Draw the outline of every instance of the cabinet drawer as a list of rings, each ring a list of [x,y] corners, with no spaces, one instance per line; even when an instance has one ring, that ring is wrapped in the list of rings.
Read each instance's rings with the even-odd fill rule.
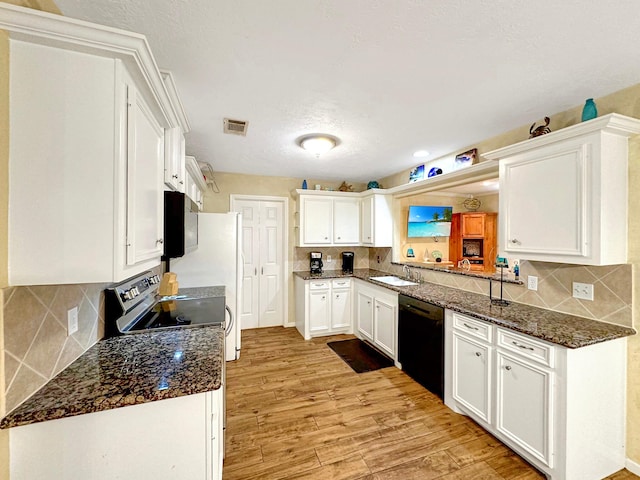
[[[312,290],[329,289],[330,287],[330,281],[317,281],[311,280],[309,284],[309,289]]]
[[[477,320],[458,313],[453,313],[453,325],[455,329],[480,339],[490,342],[492,341],[492,326],[488,323]]]
[[[332,286],[334,289],[337,288],[350,288],[351,284],[351,279],[347,278],[342,278],[338,279],[333,279],[332,282]]]
[[[532,360],[549,367],[554,368],[554,346],[535,340],[530,337],[516,333],[512,331],[499,328],[497,330],[497,346],[519,354],[521,356]]]

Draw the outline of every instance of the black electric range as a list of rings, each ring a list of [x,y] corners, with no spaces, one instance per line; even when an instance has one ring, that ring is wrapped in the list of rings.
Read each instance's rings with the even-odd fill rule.
[[[165,329],[193,327],[218,324],[224,327],[225,317],[225,296],[209,297],[182,295],[163,297],[158,296],[159,276],[148,271],[105,289],[105,335],[109,337],[147,331],[154,329]]]

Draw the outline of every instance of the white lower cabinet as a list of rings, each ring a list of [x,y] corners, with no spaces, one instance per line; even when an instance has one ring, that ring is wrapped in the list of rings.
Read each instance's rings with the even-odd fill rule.
[[[553,480],[598,480],[624,468],[626,356],[626,338],[621,338],[572,350],[447,310],[445,318],[445,404],[455,411],[469,416]]]
[[[452,395],[455,400],[466,407],[481,419],[488,423],[491,421],[490,413],[491,391],[491,373],[493,348],[488,345],[454,331],[452,344],[454,359],[452,377]]]
[[[370,342],[395,360],[397,353],[397,330],[398,298],[397,293],[383,287],[377,287],[364,281],[354,280],[355,284],[354,290],[356,299],[355,314],[355,319],[357,326],[356,332],[357,336]]]
[[[554,373],[548,369],[541,368],[526,360],[510,355],[498,350],[496,354],[497,387],[496,392],[496,415],[495,426],[499,432],[517,444],[546,465],[553,467],[551,451],[552,435],[551,415],[552,409],[553,379]]]
[[[355,316],[357,324],[357,334],[360,338],[368,340],[372,343],[374,338],[373,325],[374,298],[373,293],[361,287],[357,281],[356,283],[355,291],[356,301],[356,309]]]
[[[297,276],[295,280],[296,300],[296,327],[302,336],[307,340],[311,337],[339,333],[350,333],[352,326],[351,279],[331,279],[305,280]]]
[[[37,423],[10,429],[10,475],[13,480],[49,480],[54,478],[69,480],[106,480],[132,478],[166,480],[184,479],[197,480],[218,480],[222,478],[223,414],[223,388],[213,391]]]

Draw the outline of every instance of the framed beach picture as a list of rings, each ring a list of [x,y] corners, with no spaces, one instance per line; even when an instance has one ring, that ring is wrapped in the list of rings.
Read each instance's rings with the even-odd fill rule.
[[[476,163],[477,163],[477,150],[475,148],[460,154],[456,155],[454,163],[454,168],[455,170],[467,167]]]
[[[412,183],[423,179],[424,177],[424,164],[416,167],[411,170],[409,174],[409,183]]]

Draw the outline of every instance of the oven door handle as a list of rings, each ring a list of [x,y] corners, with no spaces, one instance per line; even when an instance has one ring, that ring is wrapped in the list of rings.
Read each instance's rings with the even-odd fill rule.
[[[232,330],[234,322],[234,316],[229,306],[225,305],[226,310],[229,314],[230,318],[229,323],[225,331],[225,336],[229,336]]]

